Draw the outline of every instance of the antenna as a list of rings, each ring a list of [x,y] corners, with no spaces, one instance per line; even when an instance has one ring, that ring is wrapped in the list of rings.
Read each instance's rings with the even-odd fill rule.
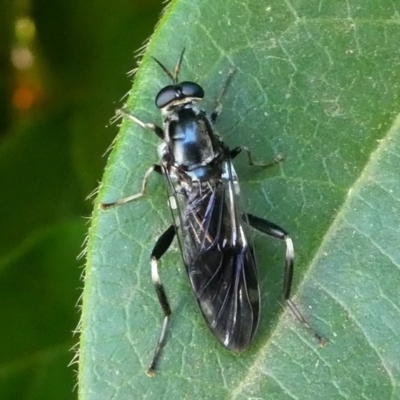
[[[185,52],[185,48],[183,48],[183,49],[180,56],[175,68],[174,75],[158,60],[154,57],[152,57],[162,69],[170,78],[172,80],[173,84],[178,84],[178,79],[184,54]]]

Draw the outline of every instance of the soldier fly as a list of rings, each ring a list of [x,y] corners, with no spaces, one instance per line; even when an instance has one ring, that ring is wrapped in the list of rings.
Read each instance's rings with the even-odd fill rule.
[[[151,166],[144,175],[141,192],[113,203],[102,203],[103,209],[137,199],[144,195],[150,173],[155,172],[163,176],[167,184],[173,223],[158,239],[151,254],[151,276],[164,316],[161,332],[151,364],[146,373],[150,376],[154,376],[161,350],[164,346],[171,310],[158,270],[158,262],[170,246],[175,236],[177,236],[184,264],[196,299],[208,327],[221,344],[228,349],[237,352],[245,350],[253,340],[257,329],[260,312],[260,292],[255,257],[248,230],[249,226],[265,234],[284,241],[286,245],[286,258],[283,288],[283,298],[298,320],[308,328],[320,342],[324,344],[324,339],[311,328],[290,298],[294,260],[294,250],[292,240],[286,231],[274,223],[243,212],[240,206],[240,192],[238,179],[231,160],[245,150],[250,165],[268,166],[281,161],[279,157],[271,163],[266,164],[254,162],[249,149],[243,146],[230,149],[215,132],[214,125],[222,108],[220,101],[234,71],[230,71],[212,113],[208,116],[199,105],[204,96],[204,89],[195,82],[187,81],[179,82],[179,75],[184,54],[183,49],[173,74],[158,60],[153,58],[173,83],[160,90],[154,101],[163,118],[163,128],[151,123],[145,123],[136,117],[124,111],[120,111],[120,115],[153,132],[163,141],[159,148],[161,163]]]

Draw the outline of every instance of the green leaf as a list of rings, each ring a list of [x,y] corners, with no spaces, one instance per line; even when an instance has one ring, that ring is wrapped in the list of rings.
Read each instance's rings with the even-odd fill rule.
[[[231,65],[238,70],[223,100],[223,110],[216,128],[230,148],[242,144],[251,147],[257,159],[269,160],[281,152],[287,160],[268,170],[250,168],[243,159],[235,160],[248,210],[277,223],[292,233],[296,251],[294,299],[312,326],[331,341],[321,349],[312,337],[280,304],[285,245],[259,235],[253,237],[258,256],[263,302],[260,327],[254,343],[244,354],[232,354],[214,340],[198,312],[176,244],[162,260],[161,274],[173,311],[168,344],[164,348],[155,380],[148,380],[144,373],[150,361],[162,325],[162,314],[150,279],[149,256],[156,239],[171,223],[162,181],[154,176],[143,199],[105,211],[95,210],[90,231],[83,307],[79,381],[81,399],[114,398],[225,398],[312,399],[316,398],[399,399],[400,359],[399,235],[400,219],[398,165],[400,139],[398,70],[400,33],[399,14],[392,2],[369,3],[273,2],[171,2],[142,61],[127,108],[144,122],[162,123],[153,101],[155,94],[170,81],[149,56],[155,56],[172,70],[184,46],[186,51],[180,79],[198,81],[205,89],[204,109],[211,110]],[[106,169],[97,205],[139,192],[145,170],[156,161],[157,136],[125,120]]]

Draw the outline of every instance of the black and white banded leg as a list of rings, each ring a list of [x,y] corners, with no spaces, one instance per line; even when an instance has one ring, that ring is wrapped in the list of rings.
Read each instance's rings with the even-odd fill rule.
[[[175,236],[176,232],[175,226],[171,225],[159,238],[156,243],[151,254],[151,277],[159,302],[164,314],[164,319],[160,335],[150,366],[146,372],[147,376],[154,377],[157,363],[162,349],[165,343],[166,335],[171,314],[171,310],[158,270],[158,262],[168,249],[170,246]]]
[[[213,125],[215,123],[222,110],[222,104],[221,100],[223,97],[230,82],[232,77],[236,71],[233,67],[228,71],[228,75],[222,87],[222,89],[216,101],[212,113],[211,111],[210,119]]]
[[[155,172],[162,175],[162,170],[160,165],[154,164],[147,170],[143,178],[141,191],[133,195],[123,198],[120,199],[114,202],[108,203],[101,203],[101,208],[103,209],[107,209],[118,205],[125,204],[129,202],[133,201],[143,196],[144,196],[149,178],[152,172]]]
[[[231,159],[233,159],[237,156],[243,151],[246,152],[246,153],[248,157],[248,161],[249,165],[254,166],[263,167],[267,168],[279,163],[284,160],[284,156],[282,154],[278,154],[272,161],[268,162],[266,162],[254,161],[250,149],[244,146],[240,146],[230,150],[230,155]]]
[[[162,128],[152,123],[146,123],[142,121],[138,118],[126,111],[122,109],[121,109],[117,111],[117,114],[121,115],[121,116],[130,120],[134,122],[138,125],[142,127],[144,129],[150,130],[156,134],[160,139],[164,140],[164,132]]]
[[[325,345],[328,341],[317,333],[309,324],[290,297],[293,277],[294,263],[294,248],[292,240],[289,235],[284,229],[269,221],[255,216],[251,214],[247,214],[249,224],[255,229],[272,237],[285,241],[286,245],[286,260],[285,264],[283,286],[282,291],[283,299],[298,321],[309,330],[321,345]]]

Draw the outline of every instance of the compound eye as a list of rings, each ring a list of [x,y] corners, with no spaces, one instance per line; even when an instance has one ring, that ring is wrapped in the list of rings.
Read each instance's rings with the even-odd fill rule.
[[[182,91],[185,97],[189,97],[202,98],[204,97],[204,91],[202,87],[196,83],[194,82],[183,82],[179,84],[181,85]]]
[[[164,107],[177,98],[176,91],[176,86],[174,85],[169,85],[160,90],[160,91],[157,95],[155,101],[156,106],[160,109]]]

